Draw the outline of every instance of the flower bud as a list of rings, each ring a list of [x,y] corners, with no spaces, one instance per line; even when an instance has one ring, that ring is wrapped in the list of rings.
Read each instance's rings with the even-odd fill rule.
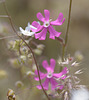
[[[38,46],[37,44],[37,49],[42,50],[43,50],[45,46],[43,44],[39,44]]]
[[[33,71],[37,70],[36,66],[37,65],[33,64],[32,71],[35,72]]]
[[[22,55],[27,54],[28,54],[28,48],[25,46],[24,46],[20,48],[21,54],[24,54]]]
[[[32,53],[30,53],[29,55],[28,53],[28,58],[32,58]]]
[[[7,93],[7,96],[8,100],[15,100],[15,94],[13,90],[11,89],[9,89]]]
[[[35,48],[34,53],[37,55],[41,55],[42,54],[42,50],[36,49]]]
[[[25,63],[26,59],[26,56],[25,55],[21,55],[20,58],[22,63]]]
[[[19,88],[23,87],[24,85],[21,81],[17,81],[15,84],[16,87]]]
[[[28,71],[26,74],[28,77],[33,75],[35,74],[31,71]]]

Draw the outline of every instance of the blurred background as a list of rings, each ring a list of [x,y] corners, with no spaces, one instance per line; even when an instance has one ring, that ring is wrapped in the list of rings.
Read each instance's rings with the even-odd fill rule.
[[[84,68],[86,69],[83,74],[83,75],[78,76],[81,78],[81,84],[88,85],[89,85],[89,62],[89,0],[73,0],[71,17],[71,21],[70,25],[69,36],[68,42],[67,49],[66,53],[71,55],[73,57],[76,51],[80,51],[83,54],[84,58],[79,68]],[[39,20],[36,17],[37,12],[39,12],[43,13],[44,8],[45,9],[49,9],[51,14],[51,17],[54,21],[58,16],[61,11],[66,19],[63,25],[61,26],[55,26],[56,30],[62,32],[61,37],[65,38],[65,34],[67,25],[68,14],[69,2],[71,0],[6,0],[6,5],[11,16],[15,26],[18,32],[20,26],[24,28],[26,27],[28,22],[32,23],[34,20],[37,21]],[[15,82],[19,80],[20,80],[20,74],[18,70],[11,67],[12,65],[7,61],[13,56],[10,52],[7,47],[7,41],[10,40],[16,39],[16,37],[10,37],[12,38],[4,39],[0,39],[0,75],[5,74],[3,75],[4,79],[1,76],[0,81],[0,100],[7,100],[6,96],[7,94],[8,88],[16,89],[15,88]],[[58,41],[50,39],[47,37],[46,41],[41,41],[37,40],[34,42],[38,43],[42,43],[46,46],[45,47],[43,54],[47,59],[53,58],[58,59],[61,54],[62,47]],[[9,36],[15,35],[10,25],[8,18],[0,18],[0,38],[4,37]],[[30,91],[29,89],[24,93],[19,94],[21,98],[17,100],[27,100],[31,99],[32,100],[36,100],[40,98],[41,91],[40,91],[35,88],[34,88]],[[0,15],[6,15],[6,13],[2,3],[0,3]],[[26,92],[30,92],[27,94],[30,94],[27,99],[23,96],[28,93],[26,93]],[[2,71],[4,70],[5,72]]]

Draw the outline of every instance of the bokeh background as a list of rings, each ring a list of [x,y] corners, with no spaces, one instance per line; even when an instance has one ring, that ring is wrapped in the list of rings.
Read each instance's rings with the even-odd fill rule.
[[[83,54],[84,58],[79,68],[84,68],[86,69],[83,74],[79,76],[81,79],[81,84],[89,85],[89,0],[73,0],[71,17],[71,21],[70,25],[69,36],[68,42],[67,49],[66,53],[71,55],[73,57],[76,51],[80,51]],[[62,32],[61,37],[65,38],[65,34],[67,25],[68,14],[69,2],[71,0],[6,0],[6,5],[11,16],[15,26],[18,32],[20,26],[24,28],[26,26],[29,21],[30,23],[34,21],[34,20],[38,21],[38,19],[36,17],[37,12],[43,12],[44,9],[49,9],[51,14],[51,18],[55,20],[58,16],[61,11],[66,19],[65,22],[62,26],[58,26],[56,27],[57,31],[61,31]],[[20,75],[18,70],[11,67],[11,66],[8,62],[8,60],[14,55],[11,55],[11,54],[7,48],[7,40],[11,40],[16,38],[14,37],[15,38],[4,39],[0,39],[0,70],[4,70],[6,71],[8,75],[7,78],[3,79],[0,79],[0,100],[7,100],[6,93],[7,95],[8,88],[10,88],[15,89],[15,85],[14,85],[16,81],[20,80]],[[36,40],[37,43],[41,43],[45,44],[46,47],[45,47],[43,55],[45,55],[47,59],[53,58],[58,59],[59,56],[61,56],[61,53],[62,47],[58,41],[56,40],[52,40],[47,37],[46,41],[40,41]],[[10,25],[8,18],[0,18],[0,38],[7,36],[14,35],[14,33]],[[35,88],[34,87],[31,91],[29,90],[28,90],[25,92],[29,92],[30,95],[31,96],[26,99],[25,99],[24,95],[23,98],[22,95],[25,93],[20,94],[20,98],[21,97],[19,100],[29,100],[29,99],[33,100],[37,100],[38,97],[38,100],[41,96],[41,91],[39,91]],[[0,15],[4,15],[6,14],[2,3],[0,3]]]

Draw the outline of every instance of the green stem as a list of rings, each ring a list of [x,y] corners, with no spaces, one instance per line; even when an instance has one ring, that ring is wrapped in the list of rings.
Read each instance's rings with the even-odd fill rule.
[[[69,11],[68,17],[68,21],[66,33],[65,38],[65,45],[63,45],[62,56],[62,61],[64,61],[65,51],[68,41],[69,30],[70,24],[71,14],[72,4],[72,0],[70,0]]]

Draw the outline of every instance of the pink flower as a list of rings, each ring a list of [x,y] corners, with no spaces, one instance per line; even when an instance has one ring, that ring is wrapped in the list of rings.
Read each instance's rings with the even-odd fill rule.
[[[52,19],[50,19],[50,14],[49,10],[44,10],[44,13],[45,17],[43,17],[43,16],[39,11],[37,14],[37,18],[44,23],[42,24],[44,25],[39,25],[41,24],[35,21],[32,23],[33,26],[37,28],[37,30],[33,29],[32,30],[33,32],[37,32],[40,31],[42,32],[40,32],[36,34],[35,33],[35,38],[38,39],[39,37],[39,40],[45,40],[47,32],[47,30],[48,30],[50,34],[49,37],[49,38],[54,39],[56,38],[54,37],[59,37],[61,34],[61,32],[57,32],[53,27],[52,25],[54,25],[58,26],[62,25],[65,20],[65,18],[63,18],[63,14],[61,12],[58,17],[55,21],[52,21]],[[41,30],[42,30],[43,31],[41,31]]]
[[[61,71],[63,72],[58,73],[54,73],[55,64],[56,64],[54,59],[52,59],[50,60],[50,64],[49,66],[47,62],[45,59],[42,63],[43,67],[47,70],[47,73],[43,73],[40,71],[39,70],[40,76],[41,81],[43,79],[45,79],[44,83],[42,83],[43,88],[46,90],[48,90],[49,82],[51,85],[51,89],[53,90],[58,87],[59,89],[63,89],[63,85],[62,84],[61,85],[59,81],[58,83],[55,79],[60,78],[61,79],[65,79],[66,77],[66,75],[65,75],[67,72],[67,67],[66,67]],[[37,87],[38,89],[42,89],[41,85],[38,85]],[[35,80],[38,81],[39,81],[39,78],[38,77],[34,77]],[[36,75],[38,75],[37,69],[35,72]]]

